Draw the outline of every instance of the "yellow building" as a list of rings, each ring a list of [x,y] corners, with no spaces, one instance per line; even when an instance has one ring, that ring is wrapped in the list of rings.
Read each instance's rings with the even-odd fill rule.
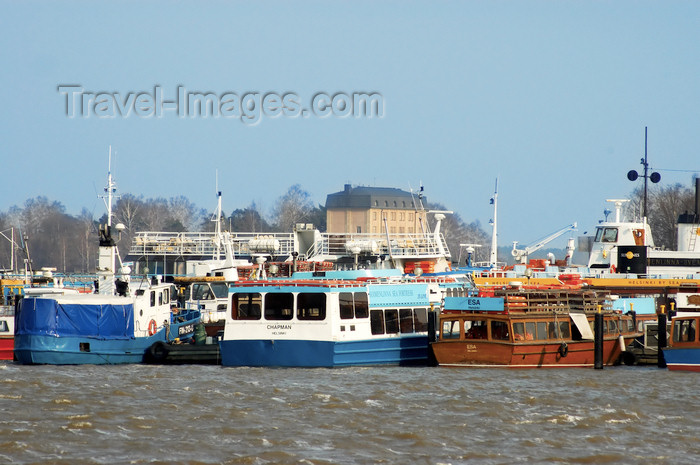
[[[327,214],[327,233],[383,233],[400,234],[421,233],[426,226],[425,212],[422,208],[425,198],[419,199],[419,196],[394,188],[366,187],[356,187],[346,184],[344,190],[327,196],[326,206]]]

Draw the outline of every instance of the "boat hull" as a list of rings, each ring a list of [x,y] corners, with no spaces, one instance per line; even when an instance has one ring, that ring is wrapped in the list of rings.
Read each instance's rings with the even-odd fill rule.
[[[481,341],[476,341],[448,341],[440,343],[434,343],[432,347],[438,364],[442,366],[481,367],[545,368],[550,367],[594,367],[594,341],[566,341],[566,351],[562,350],[562,342],[548,343],[504,343]],[[619,341],[615,338],[603,341],[603,364],[607,366],[618,364],[621,353]]]
[[[8,337],[6,338],[0,338],[0,360],[13,360],[14,344],[14,337]]]
[[[156,337],[130,339],[126,340],[104,340],[82,337],[58,337],[34,335],[17,335],[15,343],[15,356],[18,362],[25,364],[54,364],[58,365],[83,364],[110,364],[141,363],[150,344],[156,341]]]
[[[224,366],[289,367],[326,367],[388,365],[426,365],[428,360],[428,340],[426,335],[415,336],[352,341],[274,340],[220,340],[221,362]]]
[[[700,372],[700,347],[683,347],[675,348],[671,347],[663,349],[663,354],[667,367],[671,371],[691,371]]]

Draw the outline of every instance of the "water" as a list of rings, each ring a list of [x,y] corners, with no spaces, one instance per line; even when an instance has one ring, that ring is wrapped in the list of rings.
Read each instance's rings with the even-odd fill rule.
[[[0,464],[108,464],[426,464],[611,463],[696,464],[700,459],[700,398],[697,394],[697,374],[636,367],[618,367],[601,370],[584,369],[534,370],[418,368],[271,369],[206,366],[26,366],[0,362]]]

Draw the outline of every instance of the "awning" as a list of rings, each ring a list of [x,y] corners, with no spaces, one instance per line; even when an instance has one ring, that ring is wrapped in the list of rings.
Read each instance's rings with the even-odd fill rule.
[[[594,335],[592,331],[586,315],[582,313],[570,313],[569,315],[581,334],[583,340],[594,340]]]

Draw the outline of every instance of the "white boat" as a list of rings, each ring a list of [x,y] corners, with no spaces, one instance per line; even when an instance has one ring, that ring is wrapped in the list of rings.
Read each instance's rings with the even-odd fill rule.
[[[98,294],[80,294],[74,289],[51,287],[25,289],[23,298],[17,308],[14,347],[14,354],[18,362],[25,364],[98,364],[141,363],[148,348],[158,341],[172,341],[178,338],[187,339],[193,335],[195,325],[199,320],[199,311],[176,310],[176,289],[174,285],[162,282],[158,277],[131,279],[129,267],[122,267],[120,277],[116,279],[116,259],[119,258],[115,240],[112,235],[112,198],[115,188],[110,171],[106,188],[107,224],[101,226],[98,265]]]
[[[428,360],[428,328],[429,314],[436,315],[444,295],[465,295],[469,289],[449,278],[402,278],[399,273],[395,278],[380,278],[349,279],[329,273],[322,279],[288,279],[240,282],[232,284],[229,289],[229,298],[233,306],[227,316],[223,339],[219,341],[222,365],[227,366],[330,367],[357,365],[397,365],[426,364]]]

